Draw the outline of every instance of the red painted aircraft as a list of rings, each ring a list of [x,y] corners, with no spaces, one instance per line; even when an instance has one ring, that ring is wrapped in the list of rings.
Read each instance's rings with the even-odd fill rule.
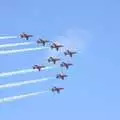
[[[68,67],[73,65],[74,64],[62,62],[60,65],[61,67],[65,67],[66,69],[70,68]]]
[[[52,50],[54,47],[58,52],[59,48],[64,47],[63,45],[59,45],[55,43],[54,43],[50,46]]]
[[[39,65],[35,65],[34,64],[33,69],[38,69],[38,71],[41,71],[42,68],[45,68],[45,66]]]
[[[64,88],[60,88],[54,87],[50,90],[53,92],[61,93],[59,92],[62,90],[64,90]]]
[[[69,50],[66,50],[64,53],[65,56],[69,55],[70,57],[74,56],[72,55],[77,53],[78,52],[73,52]]]
[[[51,62],[53,62],[55,65],[57,61],[61,61],[60,60],[59,58],[49,57],[48,60],[49,64]]]
[[[25,34],[27,33],[22,33],[21,35],[20,33],[20,38],[25,38],[27,40],[31,37],[33,37],[33,35]]]
[[[57,74],[56,77],[58,79],[64,80],[65,77],[68,77],[68,75],[62,74]]]
[[[45,44],[49,42],[48,40],[39,39],[38,41],[37,39],[37,44],[42,44],[43,46],[47,45]]]

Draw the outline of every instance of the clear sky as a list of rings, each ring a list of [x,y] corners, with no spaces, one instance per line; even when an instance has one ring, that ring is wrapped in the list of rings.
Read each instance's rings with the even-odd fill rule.
[[[24,93],[40,91],[45,90],[55,85],[66,88],[60,95],[55,95],[50,92],[48,93],[37,96],[0,105],[0,120],[5,120],[74,120],[120,120],[120,52],[120,34],[119,36],[120,28],[120,0],[60,0],[61,1],[53,0],[30,0],[1,0],[0,7],[0,35],[18,35],[22,32],[27,32],[32,34],[36,36],[30,41],[35,41],[38,37],[42,37],[46,38],[50,40],[57,41],[57,38],[64,44],[81,50],[81,54],[74,56],[72,60],[68,58],[64,60],[71,61],[75,64],[67,73],[70,76],[64,81],[52,80],[37,84],[0,90],[0,97],[19,95]],[[13,71],[17,69],[21,69],[30,68],[35,64],[45,64],[46,57],[51,55],[52,53],[45,50],[44,51],[28,52],[19,54],[9,55],[4,55],[0,56],[0,72],[4,72]],[[19,81],[24,80],[28,80],[52,76],[61,71],[57,68],[55,69],[41,72],[41,73],[29,73],[25,75],[18,75],[6,78],[1,78],[0,84],[10,83]],[[21,42],[25,41],[18,38],[19,39],[0,40],[0,44]],[[17,47],[15,48],[9,48],[12,49],[16,49],[21,47]],[[36,45],[31,45],[32,48]]]

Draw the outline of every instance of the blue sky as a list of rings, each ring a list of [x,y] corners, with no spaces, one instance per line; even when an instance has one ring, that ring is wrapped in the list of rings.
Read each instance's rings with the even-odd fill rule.
[[[81,120],[79,119],[86,120],[114,120],[112,119],[119,120],[120,118],[120,90],[119,86],[120,82],[120,77],[119,73],[120,69],[120,55],[119,57],[120,46],[119,48],[120,43],[119,39],[120,39],[119,31],[120,25],[119,23],[120,19],[119,10],[120,12],[120,1],[116,0],[115,1],[109,0],[102,0],[98,1],[94,0],[83,0],[85,1],[77,0],[63,0],[59,1],[51,0],[52,1],[44,0],[45,1],[37,0],[32,1],[26,0],[12,0],[10,1],[6,0],[2,0],[0,6],[0,35],[17,35],[23,32],[27,32],[32,34],[36,36],[30,41],[35,41],[38,37],[42,37],[55,41],[58,37],[60,42],[64,43],[70,47],[79,48],[81,50],[81,54],[76,55],[73,59],[66,58],[66,60],[74,62],[74,66],[68,71],[69,77],[64,81],[52,80],[43,83],[15,88],[3,89],[0,90],[0,97],[19,95],[19,94],[44,90],[56,85],[65,87],[65,91],[59,95],[55,95],[50,92],[45,94],[13,102],[0,105],[0,116],[2,120],[24,120],[28,119],[31,120],[35,119],[52,120],[56,119],[59,120],[67,120],[65,119],[74,120],[72,119]],[[52,53],[46,50],[44,51],[29,52],[19,54],[9,55],[0,56],[1,61],[0,66],[0,70],[5,72],[12,71],[18,69],[30,68],[35,64],[45,64],[44,60]],[[59,68],[48,71],[44,71],[41,73],[35,73],[23,75],[18,75],[6,78],[1,78],[0,84],[40,78],[48,76],[53,76],[61,70]],[[10,40],[1,40],[0,44],[22,42],[25,40],[17,39],[12,39]],[[30,47],[34,47],[33,45]]]

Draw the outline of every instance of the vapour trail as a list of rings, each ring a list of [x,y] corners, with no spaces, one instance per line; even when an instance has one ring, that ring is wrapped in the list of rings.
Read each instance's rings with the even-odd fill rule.
[[[36,47],[37,48],[28,48],[22,49],[12,50],[0,51],[0,55],[9,54],[17,53],[30,51],[34,51],[46,49],[49,47],[44,47],[40,48]]]
[[[17,38],[17,36],[0,36],[0,39],[13,39]]]
[[[13,102],[13,101],[22,99],[30,97],[35,96],[49,92],[50,91],[43,91],[41,92],[34,92],[26,94],[24,94],[16,96],[9,97],[1,98],[0,100],[0,104],[8,102]]]
[[[19,74],[24,74],[32,72],[38,72],[38,70],[36,69],[22,69],[24,70],[19,70],[11,72],[1,73],[0,72],[0,77],[4,77],[11,76]],[[42,70],[46,70],[54,68],[55,67],[53,67],[49,66],[51,67],[47,67],[40,69]]]
[[[80,53],[81,53],[81,50],[78,50],[75,52]]]
[[[13,47],[22,46],[26,45],[30,45],[34,43],[35,42],[24,42],[20,43],[13,43],[0,45],[0,48]]]
[[[25,85],[38,83],[52,79],[55,79],[51,77],[52,78],[46,78],[40,79],[30,80],[19,82],[10,83],[6,84],[0,85],[0,89],[4,88],[8,88],[17,87]]]

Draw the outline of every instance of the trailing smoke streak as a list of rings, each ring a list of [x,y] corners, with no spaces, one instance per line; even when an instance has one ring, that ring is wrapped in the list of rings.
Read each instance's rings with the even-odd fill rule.
[[[33,84],[45,81],[52,79],[55,79],[53,78],[45,78],[41,79],[31,80],[19,82],[11,83],[0,85],[0,89],[5,88],[19,87],[20,86],[29,84]]]
[[[0,39],[13,39],[17,38],[17,36],[0,36]]]
[[[17,53],[30,51],[34,51],[46,49],[49,47],[45,47],[41,48],[35,47],[37,48],[28,48],[22,49],[12,50],[0,51],[0,55],[8,54]]]
[[[10,72],[2,73],[1,72],[0,77],[11,76],[19,74],[23,74],[31,72],[34,72],[38,70],[29,69],[25,69],[27,70],[21,70]]]
[[[19,46],[30,45],[34,43],[32,42],[24,42],[22,43],[18,43],[6,44],[0,45],[0,48],[11,47],[15,47]]]
[[[76,50],[77,53],[81,53],[81,50]]]
[[[40,92],[36,92],[25,94],[20,95],[16,96],[9,97],[1,98],[0,101],[1,105],[3,103],[9,102],[13,102],[13,101],[22,99],[30,97],[35,96],[49,92],[50,91],[44,91]]]
[[[23,70],[14,71],[12,72],[0,73],[0,77],[12,76],[15,75],[20,74],[24,74],[32,72],[38,72],[38,70],[36,69],[25,69]],[[41,70],[45,70],[55,68],[53,67],[44,67],[46,68],[42,68]]]

